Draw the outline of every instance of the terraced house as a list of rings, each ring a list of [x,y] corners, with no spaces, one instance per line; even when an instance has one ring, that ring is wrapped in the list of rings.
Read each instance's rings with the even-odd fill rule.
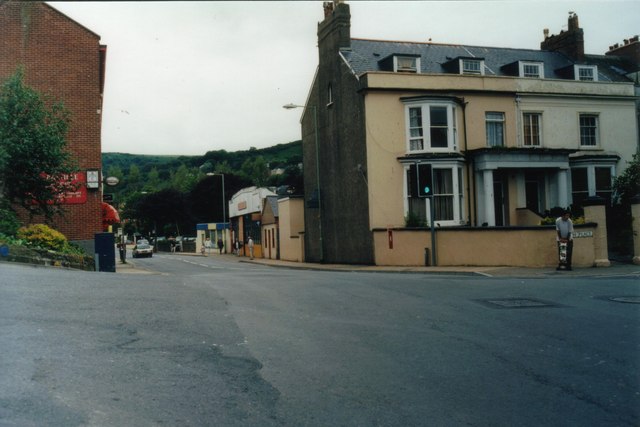
[[[324,20],[318,24],[319,63],[302,118],[305,185],[305,253],[307,261],[377,264],[421,264],[432,245],[428,226],[433,223],[443,238],[448,232],[454,245],[437,244],[444,263],[479,263],[468,258],[447,261],[446,251],[465,252],[465,243],[476,238],[462,233],[482,229],[521,230],[539,223],[541,213],[552,208],[580,205],[591,195],[610,199],[612,180],[629,163],[639,144],[636,99],[638,71],[638,37],[624,43],[632,48],[621,52],[617,45],[606,55],[584,54],[584,33],[575,14],[569,16],[568,29],[555,36],[544,30],[540,50],[374,40],[350,38],[350,6],[341,2],[326,2]],[[553,263],[547,257],[533,264]],[[516,248],[502,248],[506,256]]]

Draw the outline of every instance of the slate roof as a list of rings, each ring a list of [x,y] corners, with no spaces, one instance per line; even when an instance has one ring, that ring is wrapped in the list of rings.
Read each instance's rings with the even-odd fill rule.
[[[630,82],[625,74],[634,71],[637,67],[622,58],[602,55],[585,55],[585,61],[576,62],[560,52],[524,49],[487,47],[445,44],[390,41],[358,39],[351,39],[351,47],[340,50],[356,75],[374,71],[392,71],[384,68],[384,59],[394,55],[420,56],[421,60],[421,73],[459,73],[451,70],[447,65],[457,58],[473,58],[484,59],[485,69],[485,76],[513,76],[506,67],[520,61],[544,62],[544,77],[548,79],[565,79],[569,78],[562,72],[575,64],[586,65],[598,65],[598,80],[606,82]]]
[[[279,218],[278,200],[278,196],[267,196],[266,199],[267,202],[270,206],[272,211],[275,218]]]

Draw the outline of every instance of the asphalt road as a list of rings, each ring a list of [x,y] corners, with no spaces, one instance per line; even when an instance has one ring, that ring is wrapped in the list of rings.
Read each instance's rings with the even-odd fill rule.
[[[233,262],[227,257],[198,257],[163,255],[134,261],[155,274],[92,273],[1,263],[0,275],[0,426],[183,426],[636,426],[640,424],[640,285],[637,276],[592,279],[557,277],[526,279],[290,270]]]

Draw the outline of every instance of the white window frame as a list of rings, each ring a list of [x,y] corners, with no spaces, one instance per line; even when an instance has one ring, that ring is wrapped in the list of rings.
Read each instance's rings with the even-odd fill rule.
[[[398,55],[394,55],[393,58],[393,66],[394,72],[407,73],[419,73],[421,65],[420,57],[408,56]],[[410,60],[414,63],[412,67],[400,67],[400,60]]]
[[[435,177],[435,171],[440,170],[451,170],[452,186],[454,192],[446,195],[451,198],[453,207],[453,218],[449,220],[436,220],[436,224],[440,226],[457,226],[466,224],[463,218],[464,212],[464,204],[463,183],[464,169],[463,165],[458,162],[450,161],[452,162],[442,162],[432,163],[432,168]],[[410,164],[404,164],[404,215],[406,218],[409,214],[409,185],[407,177]],[[433,197],[420,199],[424,204],[426,215],[424,219],[428,225],[431,222],[429,202],[430,204],[434,198],[440,197],[435,193],[436,187],[434,182],[434,193]]]
[[[519,76],[525,78],[540,78],[540,79],[544,78],[544,64],[541,62],[519,61]],[[527,71],[527,67],[534,67],[537,69],[537,73],[534,74],[529,72],[525,73]]]
[[[575,80],[580,81],[598,81],[598,75],[597,66],[589,65],[574,65],[574,72]],[[592,74],[590,78],[583,78],[583,74],[582,76],[580,72],[585,70],[590,70]]]
[[[600,129],[599,118],[599,114],[595,113],[579,113],[578,116],[579,138],[579,144],[580,148],[598,148],[600,145],[600,134],[599,136]],[[587,118],[593,118],[595,121],[595,126],[591,126],[590,128],[594,128],[593,136],[594,144],[583,144],[583,130],[582,117]]]
[[[542,133],[543,125],[543,117],[542,112],[534,111],[523,111],[522,114],[522,147],[538,148],[543,147],[543,131]],[[537,130],[538,128],[537,136],[538,144],[527,144],[526,138],[527,139],[525,131],[527,124],[527,116],[538,116]]]
[[[485,127],[486,143],[487,147],[505,147],[505,113],[497,111],[485,111]],[[491,123],[497,123],[501,124],[502,128],[502,139],[498,145],[492,145],[489,137],[488,126]],[[489,117],[489,115],[497,115],[500,114],[502,118],[498,119],[497,117]]]
[[[571,183],[571,202],[574,203],[574,196],[576,192],[573,188],[573,173],[578,170],[586,170],[587,182],[587,197],[591,197],[595,196],[599,193],[610,193],[610,196],[613,197],[613,183],[616,177],[616,169],[615,165],[595,163],[590,164],[584,164],[571,167],[572,176],[570,181]],[[607,190],[597,188],[597,178],[596,180],[597,169],[609,169],[611,182]],[[584,193],[584,189],[579,192]]]
[[[443,152],[457,152],[458,148],[457,139],[457,125],[456,117],[457,111],[455,103],[451,101],[433,100],[424,100],[419,102],[411,102],[405,104],[405,120],[406,142],[406,149],[407,153]],[[431,107],[445,107],[447,116],[447,147],[432,147],[431,136],[431,127],[430,117]],[[420,109],[421,113],[421,126],[411,126],[411,109]],[[412,141],[417,141],[422,139],[422,149],[412,149],[411,146]],[[422,129],[421,134],[411,136],[411,129]]]
[[[459,59],[459,64],[460,74],[471,75],[484,75],[485,73],[484,60],[478,59],[464,58]],[[476,70],[467,69],[465,66],[467,64],[478,64],[478,69]]]

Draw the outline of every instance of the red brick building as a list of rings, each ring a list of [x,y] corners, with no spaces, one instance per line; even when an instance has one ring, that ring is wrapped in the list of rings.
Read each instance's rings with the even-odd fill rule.
[[[80,244],[92,254],[94,234],[102,231],[102,215],[101,154],[101,135],[102,101],[105,71],[106,46],[100,44],[100,36],[79,24],[44,2],[0,0],[0,80],[4,80],[15,73],[19,66],[24,67],[25,83],[42,94],[47,94],[62,101],[71,114],[71,122],[67,139],[67,148],[76,160],[79,167],[78,180],[85,183],[77,193],[67,199],[64,218],[57,216],[52,225],[70,240]],[[43,222],[43,218],[34,218],[31,222]],[[21,213],[23,221],[28,221],[28,216]]]

